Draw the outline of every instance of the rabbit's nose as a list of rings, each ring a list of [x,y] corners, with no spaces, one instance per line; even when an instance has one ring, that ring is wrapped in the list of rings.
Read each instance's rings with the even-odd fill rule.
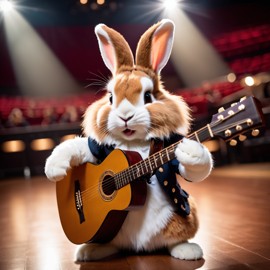
[[[134,114],[132,115],[127,118],[120,117],[120,119],[124,121],[126,123],[134,117]]]

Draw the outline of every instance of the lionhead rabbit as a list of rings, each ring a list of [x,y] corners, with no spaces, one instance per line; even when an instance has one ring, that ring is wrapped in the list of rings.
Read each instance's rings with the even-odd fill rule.
[[[149,156],[150,144],[155,138],[163,141],[164,147],[174,143],[176,139],[181,141],[177,146],[175,152],[175,158],[156,170],[147,182],[147,195],[145,203],[142,207],[129,212],[119,232],[109,243],[102,244],[92,243],[79,246],[75,255],[77,261],[97,260],[111,255],[123,249],[138,251],[151,251],[161,248],[167,248],[172,256],[180,259],[195,260],[203,256],[202,250],[199,245],[187,241],[195,235],[198,228],[198,221],[194,203],[185,191],[177,183],[176,174],[180,174],[184,178],[190,181],[201,181],[208,176],[212,168],[212,158],[208,150],[198,142],[183,137],[189,132],[190,116],[188,107],[181,97],[171,94],[163,88],[160,78],[160,72],[169,59],[172,47],[174,34],[174,22],[164,19],[151,27],[143,34],[137,46],[135,63],[129,46],[123,37],[119,33],[103,24],[96,25],[95,31],[104,63],[112,73],[112,77],[107,86],[107,93],[99,100],[90,105],[85,113],[82,125],[85,137],[78,137],[64,142],[56,147],[46,162],[45,171],[48,178],[53,181],[59,181],[65,176],[69,168],[86,162],[97,163],[102,161],[111,149],[131,150],[139,153],[143,159]],[[165,190],[164,186],[168,187],[172,190]]]

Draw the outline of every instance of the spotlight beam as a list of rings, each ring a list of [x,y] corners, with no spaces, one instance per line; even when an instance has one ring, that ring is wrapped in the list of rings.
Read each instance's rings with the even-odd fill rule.
[[[174,45],[172,51],[172,61],[179,76],[187,87],[192,87],[200,85],[204,80],[212,80],[225,75],[231,72],[229,67],[215,49],[199,30],[188,17],[181,8],[181,4],[179,0],[164,0],[162,3],[164,7],[171,4],[170,8],[164,10],[163,15],[173,20],[176,26]]]
[[[4,15],[4,24],[6,39],[11,60],[18,85],[21,91],[25,94],[35,96],[57,96],[76,92],[82,88],[79,85],[72,76],[37,33],[19,12],[12,8],[9,13]]]

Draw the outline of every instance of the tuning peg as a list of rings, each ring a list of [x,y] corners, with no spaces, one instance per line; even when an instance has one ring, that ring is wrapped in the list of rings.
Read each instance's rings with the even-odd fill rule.
[[[240,135],[239,136],[239,140],[241,141],[245,141],[247,137],[248,136],[246,136],[242,134]]]
[[[253,135],[251,136],[255,136],[254,137],[259,135],[260,131],[257,129],[253,129],[251,134]]]
[[[223,112],[224,111],[225,111],[224,107],[220,107],[218,110],[219,113]]]
[[[233,139],[230,141],[230,145],[232,146],[236,146],[237,145],[237,141]]]
[[[244,101],[247,97],[245,96],[241,98],[240,101],[240,102]]]

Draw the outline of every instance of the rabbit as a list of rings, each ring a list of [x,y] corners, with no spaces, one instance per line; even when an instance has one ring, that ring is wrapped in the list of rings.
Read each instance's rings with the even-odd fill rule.
[[[149,156],[150,142],[154,137],[170,143],[171,134],[181,134],[182,138],[176,147],[173,167],[184,179],[194,182],[202,181],[210,174],[213,167],[213,159],[208,149],[199,142],[184,137],[190,132],[191,113],[187,104],[180,96],[174,95],[164,89],[160,74],[169,59],[172,50],[175,26],[172,20],[164,19],[150,27],[141,37],[136,50],[136,57],[135,61],[129,45],[122,35],[113,29],[103,24],[98,24],[95,29],[101,55],[105,64],[113,74],[106,87],[106,94],[87,108],[82,123],[83,137],[79,137],[63,142],[56,147],[46,161],[45,168],[45,173],[50,181],[60,181],[71,167],[87,162],[98,164],[99,158],[90,146],[88,142],[95,142],[96,147],[110,147],[138,152],[144,160]],[[186,260],[197,260],[203,257],[203,252],[199,244],[187,242],[195,236],[199,225],[196,207],[194,200],[181,190],[188,206],[188,213],[181,214],[165,192],[157,178],[155,172],[147,183],[147,197],[144,205],[137,209],[129,211],[124,223],[115,237],[108,243],[88,243],[78,246],[75,255],[75,261],[85,261],[100,260],[124,250],[141,251],[149,252],[160,249],[167,248],[170,255],[176,258]],[[170,182],[176,179],[166,179]]]

